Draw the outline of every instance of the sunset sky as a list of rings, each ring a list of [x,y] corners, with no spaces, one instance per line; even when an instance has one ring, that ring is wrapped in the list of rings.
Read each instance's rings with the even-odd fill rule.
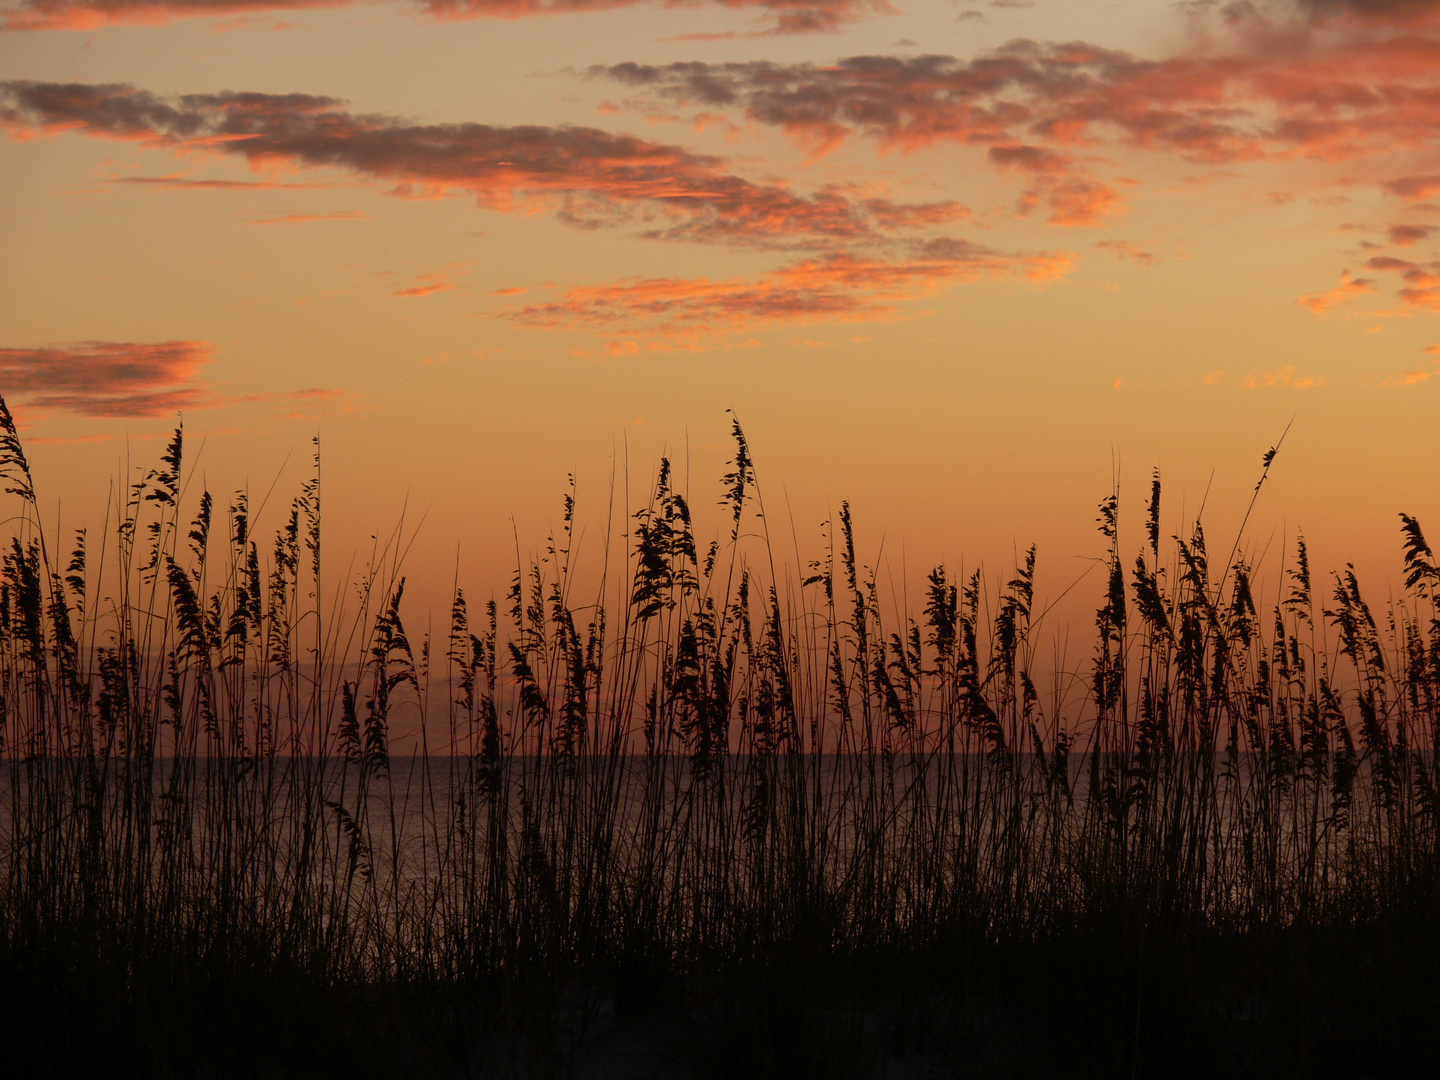
[[[216,492],[276,490],[272,529],[321,437],[328,551],[350,553],[400,520],[420,528],[408,561],[420,607],[441,608],[456,571],[472,592],[504,591],[515,556],[542,548],[574,473],[587,544],[598,544],[612,496],[639,503],[661,454],[672,455],[698,509],[719,499],[732,408],[752,441],[770,522],[803,561],[823,553],[819,524],[849,499],[864,555],[907,581],[935,561],[1007,570],[1018,549],[1039,544],[1042,597],[1057,597],[1101,551],[1094,510],[1117,476],[1136,541],[1152,466],[1166,483],[1166,532],[1179,532],[1203,502],[1213,547],[1228,547],[1267,450],[1294,421],[1249,530],[1257,558],[1303,530],[1320,569],[1354,562],[1380,601],[1398,578],[1400,510],[1440,530],[1440,1],[1390,0],[1077,4],[1063,0],[695,0],[669,4],[623,0],[0,0],[0,389],[19,420],[48,520],[97,526],[116,479],[155,460],[180,413],[199,480]]]

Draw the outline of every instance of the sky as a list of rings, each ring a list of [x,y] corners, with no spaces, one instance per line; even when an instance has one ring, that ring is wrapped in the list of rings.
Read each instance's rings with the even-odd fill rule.
[[[96,526],[123,479],[154,464],[180,416],[197,484],[272,496],[272,529],[321,441],[327,558],[343,562],[404,522],[413,610],[442,613],[457,577],[471,596],[503,593],[516,561],[544,548],[574,477],[578,536],[596,551],[617,508],[637,508],[666,454],[699,514],[718,514],[732,415],[745,427],[776,544],[793,564],[823,555],[823,524],[850,502],[862,558],[905,589],[936,561],[1003,574],[1036,543],[1041,601],[1061,597],[1103,553],[1094,508],[1118,483],[1127,540],[1137,551],[1152,468],[1165,482],[1165,532],[1184,533],[1201,509],[1214,548],[1233,541],[1268,449],[1286,437],[1246,533],[1245,551],[1270,567],[1302,531],[1318,569],[1354,564],[1379,600],[1399,581],[1401,511],[1440,531],[1440,3],[1435,0],[1261,0],[1255,3],[852,0],[0,0],[0,391],[18,418],[47,522]],[[1074,592],[1092,612],[1103,583]]]

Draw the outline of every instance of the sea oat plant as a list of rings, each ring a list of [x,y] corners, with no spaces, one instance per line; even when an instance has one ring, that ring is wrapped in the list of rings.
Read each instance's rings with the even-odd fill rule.
[[[1162,544],[1161,480],[1152,480],[1140,552],[1122,547],[1118,494],[1099,503],[1106,552],[1091,657],[1083,671],[1042,672],[1035,549],[995,588],[981,572],[930,571],[922,610],[887,620],[875,569],[863,561],[848,504],[824,530],[824,554],[799,575],[778,566],[749,446],[737,421],[731,470],[721,480],[722,531],[705,542],[665,460],[644,507],[622,512],[596,584],[575,568],[573,487],[544,557],[516,567],[508,594],[476,605],[457,587],[443,641],[408,635],[398,529],[350,582],[322,578],[320,461],[264,541],[250,495],[193,491],[179,428],[155,467],[125,485],[102,529],[62,541],[41,526],[34,480],[10,412],[0,400],[0,464],[11,503],[0,593],[0,934],[10,971],[100,972],[129,1009],[166,986],[231,985],[246,972],[267,972],[362,1001],[382,987],[416,987],[509,1040],[487,1067],[539,1073],[569,1052],[559,1032],[579,986],[582,1004],[662,979],[746,969],[782,957],[879,958],[953,955],[957,942],[1036,944],[1107,926],[1125,950],[1148,935],[1249,934],[1430,916],[1436,901],[1440,569],[1416,519],[1401,515],[1406,594],[1377,615],[1350,568],[1319,584],[1299,537],[1279,592],[1264,601],[1242,539],[1217,563],[1200,522]],[[400,715],[419,735],[415,756],[392,757],[390,727]],[[1080,681],[1083,695],[1041,692]]]

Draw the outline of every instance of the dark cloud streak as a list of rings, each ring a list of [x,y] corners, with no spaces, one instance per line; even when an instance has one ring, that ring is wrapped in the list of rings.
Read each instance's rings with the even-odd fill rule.
[[[945,142],[986,148],[991,165],[1036,178],[1020,200],[1023,208],[1045,201],[1056,224],[1092,224],[1119,204],[1119,195],[1093,173],[1094,148],[1115,146],[1159,153],[1210,166],[1298,156],[1333,161],[1433,150],[1440,144],[1440,35],[1422,30],[1381,30],[1345,35],[1285,34],[1257,17],[1213,45],[1154,60],[1078,42],[1044,44],[1020,39],[966,61],[952,56],[853,56],[829,65],[774,62],[626,64],[592,67],[587,74],[640,89],[660,100],[734,115],[784,131],[802,145],[823,152],[851,138],[868,138],[884,147],[910,151]],[[1429,176],[1393,180],[1389,189],[1408,198],[1430,187]]]
[[[1322,16],[1338,14],[1355,17],[1366,21],[1403,23],[1425,18],[1440,12],[1440,0],[1295,0],[1298,6],[1309,13]]]
[[[135,343],[92,341],[34,348],[0,348],[0,382],[7,396],[21,400],[38,409],[56,409],[96,418],[149,417],[160,416],[205,404],[205,386],[197,380],[198,371],[210,361],[213,348],[208,342],[171,340],[155,343]]]
[[[0,124],[21,133],[70,131],[184,151],[199,148],[243,157],[258,167],[269,164],[338,169],[393,183],[398,193],[432,195],[469,191],[481,206],[502,212],[549,206],[564,220],[583,226],[638,224],[646,237],[772,246],[877,240],[910,223],[952,219],[964,213],[955,203],[907,204],[855,199],[832,187],[804,196],[779,183],[754,183],[726,170],[724,159],[625,135],[583,127],[497,126],[474,123],[417,125],[389,117],[350,113],[337,99],[301,94],[224,93],[163,98],[131,86],[0,82]]]

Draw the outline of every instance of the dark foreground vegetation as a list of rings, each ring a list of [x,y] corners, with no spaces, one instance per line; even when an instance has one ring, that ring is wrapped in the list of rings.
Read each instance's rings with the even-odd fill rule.
[[[1440,954],[1435,753],[1440,707],[1440,572],[1415,520],[1401,518],[1406,594],[1376,615],[1350,571],[1314,581],[1300,540],[1272,603],[1258,598],[1241,541],[1213,560],[1198,522],[1162,544],[1160,484],[1151,487],[1141,550],[1122,549],[1115,496],[1099,506],[1109,557],[1089,580],[1099,603],[1087,655],[1069,671],[1044,670],[1032,551],[1002,586],[936,568],[915,617],[892,606],[858,557],[847,508],[803,581],[777,575],[744,435],[722,486],[723,532],[705,545],[664,463],[647,505],[620,511],[600,569],[571,570],[571,498],[559,533],[502,602],[470,606],[458,590],[444,637],[407,635],[395,547],[381,547],[355,580],[322,579],[319,464],[272,534],[259,536],[248,500],[189,490],[179,431],[156,468],[128,485],[99,533],[46,534],[12,417],[0,401],[0,454],[9,500],[0,608],[0,1046],[22,1075],[548,1077],[1384,1076],[1431,1073],[1440,1057]],[[422,730],[418,757],[391,756],[390,731]]]

